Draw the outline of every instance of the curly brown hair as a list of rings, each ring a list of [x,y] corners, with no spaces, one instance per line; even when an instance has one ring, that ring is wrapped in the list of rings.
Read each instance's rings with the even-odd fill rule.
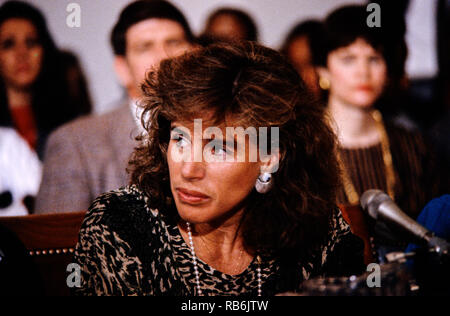
[[[176,218],[177,212],[170,188],[167,158],[171,122],[192,120],[201,117],[203,113],[213,113],[214,121],[219,123],[230,117],[244,127],[255,126],[278,127],[280,156],[278,171],[273,176],[274,186],[268,194],[260,194],[253,190],[250,194],[241,227],[246,247],[260,251],[287,251],[296,250],[297,255],[306,254],[324,241],[329,231],[329,221],[332,211],[336,209],[336,191],[340,183],[339,169],[335,154],[337,140],[325,117],[323,107],[317,105],[305,88],[303,81],[287,60],[278,52],[252,42],[219,43],[195,50],[179,57],[163,61],[158,70],[149,73],[142,87],[145,95],[142,122],[148,134],[141,137],[141,145],[136,149],[130,162],[131,183],[136,185],[148,195],[152,207]]]

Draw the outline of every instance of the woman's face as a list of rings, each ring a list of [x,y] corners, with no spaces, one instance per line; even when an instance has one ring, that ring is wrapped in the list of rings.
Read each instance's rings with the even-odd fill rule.
[[[43,48],[39,41],[37,31],[31,22],[25,19],[17,18],[12,18],[5,21],[0,27],[0,73],[6,85],[13,88],[20,89],[25,89],[34,83],[41,69],[43,54]]]
[[[383,91],[386,80],[386,66],[385,61],[381,54],[363,39],[358,39],[347,47],[340,48],[333,51],[328,55],[327,68],[320,73],[330,81],[330,101],[353,106],[366,108],[372,106]]]
[[[247,36],[246,31],[242,24],[241,24],[237,18],[232,15],[226,14],[221,14],[215,18],[211,23],[208,30],[208,34],[212,35],[216,37],[234,40],[245,40]]]
[[[220,222],[242,214],[246,198],[251,192],[260,173],[260,162],[249,162],[249,151],[255,149],[256,144],[246,141],[244,162],[229,162],[225,161],[230,154],[232,144],[225,142],[226,136],[222,139],[218,137],[205,137],[202,130],[202,135],[194,134],[194,123],[173,122],[170,142],[167,155],[171,189],[179,215],[183,219],[192,223],[209,223]],[[199,140],[203,150],[203,157],[196,159],[195,155],[194,143]],[[223,144],[210,150],[207,145],[213,139],[218,144]],[[190,139],[185,134],[180,132],[181,127],[187,129],[194,139]],[[188,159],[179,160],[179,156],[183,150]],[[222,135],[226,135],[225,128],[221,128]],[[209,159],[205,158],[206,153],[211,155]],[[241,142],[237,139],[235,148]]]
[[[308,36],[299,36],[292,41],[288,48],[287,54],[289,59],[292,63],[304,81],[308,89],[313,93],[318,94],[320,90],[319,89],[318,80],[316,71],[312,62],[312,55],[309,43]]]

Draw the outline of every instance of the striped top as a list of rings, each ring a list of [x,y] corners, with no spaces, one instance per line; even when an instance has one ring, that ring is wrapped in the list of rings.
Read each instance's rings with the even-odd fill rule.
[[[385,126],[389,139],[396,180],[394,199],[401,209],[415,219],[428,201],[441,194],[440,181],[433,154],[419,133],[411,132],[386,122]],[[367,148],[350,149],[344,148],[339,148],[343,163],[350,177],[359,196],[369,189],[379,189],[387,192],[385,168],[382,154],[381,143]],[[338,204],[349,204],[343,187],[338,194]]]

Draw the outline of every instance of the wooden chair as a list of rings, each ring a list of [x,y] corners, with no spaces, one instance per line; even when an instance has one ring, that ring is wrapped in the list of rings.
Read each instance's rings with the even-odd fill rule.
[[[78,212],[76,213],[65,213],[21,216],[17,217],[0,217],[0,224],[16,234],[25,246],[41,274],[42,279],[44,283],[44,293],[37,293],[37,294],[62,296],[69,295],[70,291],[66,283],[66,279],[69,274],[66,270],[68,264],[72,262],[73,253],[78,239],[78,234],[86,212]]]
[[[358,205],[338,205],[346,222],[349,224],[353,234],[359,237],[363,240],[364,244],[364,260],[366,264],[377,262],[374,255],[374,251],[365,218],[362,208]]]

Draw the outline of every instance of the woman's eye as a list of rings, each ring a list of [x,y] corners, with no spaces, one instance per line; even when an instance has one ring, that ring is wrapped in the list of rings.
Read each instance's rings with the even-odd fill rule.
[[[354,57],[352,56],[345,56],[340,59],[344,62],[343,63],[347,64],[351,63],[354,59]]]
[[[369,58],[369,61],[372,63],[380,63],[382,59],[380,58],[382,57],[377,56],[373,56]]]
[[[176,142],[176,145],[181,148],[181,147],[185,147],[189,145],[189,143],[184,137],[180,136]]]
[[[216,155],[227,155],[228,153],[228,151],[224,148],[219,146],[219,147],[214,146],[212,150],[213,154]]]
[[[232,154],[232,150],[227,147],[227,144],[221,141],[217,141],[212,144],[214,145],[211,150],[212,154],[218,156],[224,156]]]
[[[190,144],[189,143],[189,142],[183,135],[176,132],[172,132],[171,135],[171,140],[175,141],[176,146],[182,148],[180,147],[185,147]]]
[[[26,40],[26,44],[28,48],[32,48],[37,46],[39,45],[39,41],[37,39],[31,38]]]
[[[177,46],[181,44],[182,42],[181,40],[173,39],[174,40],[169,40],[167,43],[168,45],[173,46]]]
[[[1,49],[8,49],[14,46],[14,41],[11,39],[7,39],[3,41],[2,41],[0,45]]]

